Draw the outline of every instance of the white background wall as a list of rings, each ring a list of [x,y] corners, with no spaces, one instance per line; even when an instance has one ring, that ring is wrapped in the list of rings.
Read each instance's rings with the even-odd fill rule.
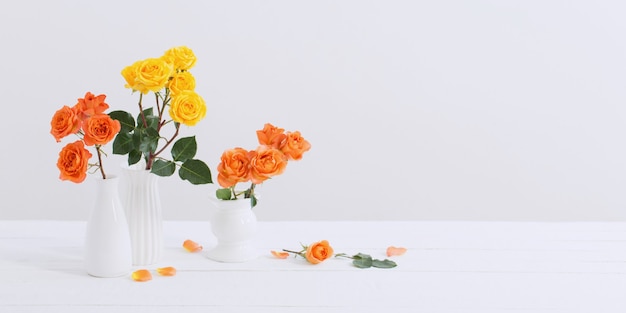
[[[223,150],[236,146],[256,148],[255,131],[268,121],[287,130],[299,130],[314,146],[301,162],[290,164],[285,173],[262,186],[263,203],[256,211],[261,220],[334,219],[622,220],[626,220],[625,122],[626,118],[626,1],[529,0],[350,1],[151,1],[14,1],[0,4],[2,136],[0,218],[86,219],[95,192],[92,179],[80,185],[59,181],[56,159],[60,148],[49,133],[51,115],[64,104],[71,105],[87,91],[106,94],[112,109],[135,110],[137,97],[124,88],[120,70],[138,59],[160,56],[164,50],[177,45],[189,45],[200,58],[192,72],[208,105],[208,116],[196,128],[183,128],[183,135],[196,134],[201,145],[198,155],[214,169]],[[160,181],[165,219],[206,219],[212,186],[193,186],[174,177]],[[104,161],[110,172],[117,173],[123,158],[111,155]]]

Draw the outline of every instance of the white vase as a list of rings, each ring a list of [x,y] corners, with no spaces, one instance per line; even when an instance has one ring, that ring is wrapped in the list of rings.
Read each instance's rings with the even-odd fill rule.
[[[90,214],[86,227],[86,233],[84,245],[84,256],[85,268],[88,274],[97,277],[116,277],[126,275],[131,271],[132,262],[130,238],[125,213],[120,200],[118,187],[120,178],[110,175],[107,179],[98,179],[96,183],[97,192],[95,204]]]
[[[254,244],[254,240],[257,230],[257,220],[256,215],[252,209],[250,203],[250,199],[224,200],[210,199],[213,206],[210,216],[211,231],[215,236],[217,240],[217,245],[208,251],[205,255],[210,259],[221,262],[245,262],[257,258],[259,254]]]
[[[161,202],[158,184],[158,176],[145,169],[141,166],[123,166],[124,172],[127,179],[124,190],[124,206],[128,223],[131,241],[133,265],[140,266],[150,265],[158,262],[162,254],[163,248],[162,219]]]

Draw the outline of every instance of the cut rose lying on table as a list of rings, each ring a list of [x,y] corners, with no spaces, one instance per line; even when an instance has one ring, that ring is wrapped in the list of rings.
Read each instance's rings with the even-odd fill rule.
[[[373,259],[370,255],[360,253],[351,256],[344,253],[334,254],[334,250],[326,239],[309,245],[302,245],[302,250],[298,251],[283,249],[280,251],[271,250],[271,254],[280,259],[285,259],[291,254],[302,257],[310,263],[313,264],[318,264],[334,256],[352,259],[354,267],[363,268],[368,268],[372,267],[381,268],[392,268],[398,266],[395,262],[388,259],[381,260],[377,259]],[[389,246],[386,251],[387,256],[401,255],[406,252],[406,248]]]

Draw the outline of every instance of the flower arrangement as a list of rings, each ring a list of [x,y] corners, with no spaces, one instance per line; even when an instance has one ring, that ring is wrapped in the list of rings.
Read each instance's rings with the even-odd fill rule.
[[[248,150],[239,147],[224,150],[217,168],[218,174],[217,178],[219,186],[224,187],[216,191],[216,198],[223,200],[234,200],[241,196],[251,201],[251,207],[255,206],[258,200],[254,192],[257,185],[272,177],[282,174],[290,160],[300,160],[305,152],[310,150],[311,144],[301,136],[300,131],[288,132],[267,122],[263,129],[255,131],[260,145],[254,150]],[[236,190],[236,184],[250,182],[249,188],[242,190]]]
[[[373,267],[378,268],[393,268],[397,266],[396,262],[388,259],[381,260],[372,258],[370,255],[361,253],[354,255],[349,255],[345,253],[339,253],[335,254],[334,250],[327,240],[323,240],[307,245],[302,245],[302,249],[299,251],[295,251],[286,249],[282,249],[282,251],[270,250],[271,254],[277,258],[281,259],[285,259],[291,254],[298,256],[303,258],[311,264],[319,264],[332,257],[353,259],[352,264],[358,268],[369,268]],[[401,255],[405,253],[407,249],[402,247],[397,247],[391,246],[387,248],[386,253],[388,257]]]
[[[177,139],[180,132],[181,124],[192,127],[206,116],[206,104],[203,98],[195,92],[196,80],[189,70],[195,65],[197,58],[191,49],[185,46],[178,46],[165,51],[163,55],[157,58],[149,58],[137,61],[123,69],[121,73],[126,82],[125,87],[131,89],[133,93],[138,92],[138,112],[136,118],[128,112],[121,110],[111,112],[110,116],[121,123],[121,128],[113,143],[113,154],[128,155],[128,165],[137,164],[142,158],[145,163],[145,169],[159,176],[171,176],[178,170],[179,177],[193,184],[203,184],[212,183],[211,172],[205,162],[194,158],[197,151],[197,143],[194,135]],[[144,102],[144,95],[154,94],[154,106],[148,108]],[[162,154],[170,148],[171,159],[164,158]],[[170,125],[169,131],[165,128]]]
[[[84,181],[89,170],[93,168],[99,170],[103,179],[107,178],[102,161],[102,147],[113,139],[119,132],[121,128],[120,122],[111,118],[108,114],[104,113],[110,106],[105,102],[106,95],[102,94],[96,96],[88,91],[83,98],[79,98],[77,103],[71,107],[65,105],[54,113],[51,122],[51,133],[57,142],[70,135],[75,134],[79,139],[63,147],[59,154],[57,166],[60,171],[60,179],[80,183]],[[94,146],[98,157],[98,163],[88,163],[93,155],[84,146]]]

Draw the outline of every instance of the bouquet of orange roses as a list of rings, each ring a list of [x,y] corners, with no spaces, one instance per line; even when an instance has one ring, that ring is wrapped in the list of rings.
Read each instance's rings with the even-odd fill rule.
[[[254,150],[248,150],[238,147],[224,151],[221,157],[221,161],[217,168],[218,172],[217,181],[222,188],[216,191],[216,198],[223,200],[231,200],[236,199],[240,196],[251,199],[251,208],[257,204],[257,199],[254,193],[255,186],[270,178],[283,173],[289,160],[300,160],[305,152],[310,150],[311,144],[301,136],[300,131],[288,132],[267,122],[263,129],[256,132],[260,145]],[[250,182],[250,186],[244,190],[236,190],[236,184]]]
[[[117,135],[121,128],[120,123],[104,113],[109,107],[105,102],[106,95],[102,94],[96,96],[88,91],[83,98],[79,98],[77,103],[71,107],[65,105],[55,112],[51,121],[51,133],[58,143],[65,137],[73,134],[77,135],[79,139],[64,146],[59,154],[57,165],[60,171],[60,179],[80,183],[84,181],[90,168],[99,169],[103,179],[107,179],[102,162],[102,146],[108,143]],[[84,146],[94,146],[98,157],[98,163],[88,163],[93,155]]]

